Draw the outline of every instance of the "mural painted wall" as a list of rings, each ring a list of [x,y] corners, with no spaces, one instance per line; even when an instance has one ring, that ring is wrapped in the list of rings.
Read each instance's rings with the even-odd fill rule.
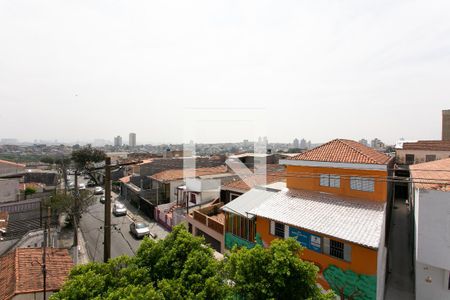
[[[325,279],[333,290],[335,291],[337,295],[343,296],[347,299],[364,300],[369,300],[376,299],[377,285],[377,279],[375,275],[370,275],[358,274],[350,270],[343,270],[335,265],[331,265],[323,271],[323,275]]]

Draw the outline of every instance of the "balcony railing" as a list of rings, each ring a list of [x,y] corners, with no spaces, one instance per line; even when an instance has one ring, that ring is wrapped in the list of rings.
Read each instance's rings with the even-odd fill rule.
[[[220,214],[219,209],[223,204],[224,203],[220,203],[214,205],[199,209],[200,210],[194,210],[191,214],[192,218],[208,227],[209,228],[219,233],[219,234],[223,234],[225,228],[224,224],[214,218],[210,217]]]

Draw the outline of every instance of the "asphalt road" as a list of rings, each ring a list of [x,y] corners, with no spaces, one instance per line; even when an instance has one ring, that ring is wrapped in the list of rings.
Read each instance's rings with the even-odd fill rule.
[[[104,236],[103,232],[104,220],[104,204],[99,202],[101,195],[95,195],[96,201],[89,209],[87,213],[83,214],[80,223],[80,228],[86,244],[86,248],[90,258],[93,261],[103,261],[103,246]],[[111,257],[113,258],[122,255],[133,255],[138,248],[142,240],[135,239],[129,232],[129,226],[132,221],[129,216],[121,216],[117,217],[112,214],[111,223],[112,227],[111,234]],[[78,183],[85,183],[88,181],[81,176],[78,176]],[[113,202],[118,197],[113,193],[112,193]],[[72,175],[67,179],[74,181]],[[89,190],[93,190],[93,188],[88,188]]]

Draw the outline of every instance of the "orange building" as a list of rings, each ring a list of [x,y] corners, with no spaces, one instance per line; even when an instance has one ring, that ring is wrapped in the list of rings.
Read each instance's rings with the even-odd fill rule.
[[[332,288],[339,294],[356,299],[383,299],[386,264],[385,230],[387,201],[390,197],[390,185],[387,180],[393,165],[393,159],[385,154],[351,140],[336,139],[280,163],[287,165],[286,188],[248,213],[256,216],[256,231],[260,236],[264,245],[269,245],[272,239],[294,237],[304,247],[302,258],[316,264],[320,270],[319,283],[326,289]]]

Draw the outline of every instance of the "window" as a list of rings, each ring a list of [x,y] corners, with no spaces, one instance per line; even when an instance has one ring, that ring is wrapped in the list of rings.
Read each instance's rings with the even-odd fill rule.
[[[285,236],[285,225],[281,223],[273,221],[271,221],[270,224],[270,233],[275,236],[282,238],[286,237]]]
[[[327,238],[323,237],[323,253],[339,259],[341,259],[350,262],[351,260],[351,245],[342,242]]]
[[[330,255],[340,259],[344,259],[344,243],[338,241],[332,240],[330,240]]]
[[[414,154],[406,154],[405,156],[405,160],[406,164],[414,164],[415,158]]]
[[[356,190],[369,192],[373,192],[374,190],[374,179],[372,178],[355,177],[351,177],[350,180],[351,189]]]
[[[340,186],[340,176],[336,175],[326,174],[321,174],[320,177],[320,184],[321,186],[325,186],[339,188]]]
[[[230,202],[239,197],[241,195],[238,194],[230,193]]]
[[[425,160],[426,162],[435,161],[436,159],[436,155],[426,155]]]

